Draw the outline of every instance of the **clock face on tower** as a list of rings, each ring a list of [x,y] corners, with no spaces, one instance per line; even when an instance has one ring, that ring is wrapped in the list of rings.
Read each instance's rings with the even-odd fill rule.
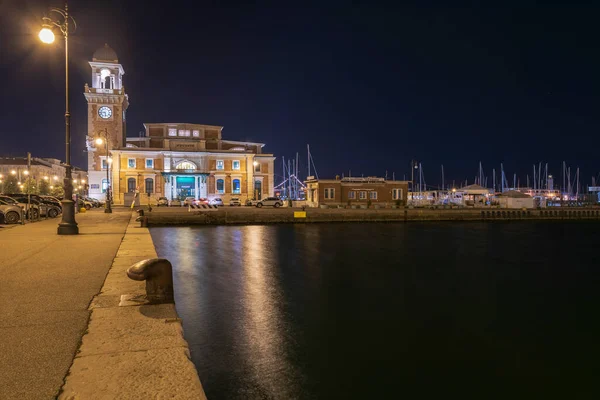
[[[112,115],[112,110],[111,108],[106,106],[103,106],[98,109],[98,114],[101,118],[106,119],[110,118]]]

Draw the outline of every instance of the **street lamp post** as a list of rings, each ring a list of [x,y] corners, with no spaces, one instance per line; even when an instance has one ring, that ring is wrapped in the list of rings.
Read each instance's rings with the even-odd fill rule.
[[[50,11],[58,14],[62,17],[62,21],[58,20],[56,21],[46,17],[43,18],[43,27],[39,33],[39,37],[42,42],[49,44],[54,41],[53,27],[58,27],[64,36],[65,42],[65,132],[66,148],[64,190],[64,197],[62,201],[62,219],[58,227],[57,233],[60,235],[74,235],[79,233],[77,222],[75,220],[75,206],[73,201],[72,170],[70,156],[70,122],[69,99],[69,70],[68,66],[69,54],[68,48],[69,26],[71,20],[76,30],[76,24],[74,18],[68,14],[68,4],[65,3],[65,9],[51,8]]]
[[[106,148],[106,169],[107,177],[106,175],[107,184],[106,191],[105,208],[104,213],[112,213],[111,202],[109,179],[109,150],[108,133],[106,127],[105,129],[104,141]],[[104,139],[101,138],[96,139],[96,144],[101,145]]]

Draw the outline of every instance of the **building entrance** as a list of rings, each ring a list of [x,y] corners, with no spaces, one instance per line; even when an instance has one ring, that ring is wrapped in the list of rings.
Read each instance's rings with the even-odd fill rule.
[[[181,199],[187,197],[196,197],[196,188],[195,183],[196,179],[192,176],[187,176],[183,177],[179,175],[176,179],[176,193],[177,197]]]

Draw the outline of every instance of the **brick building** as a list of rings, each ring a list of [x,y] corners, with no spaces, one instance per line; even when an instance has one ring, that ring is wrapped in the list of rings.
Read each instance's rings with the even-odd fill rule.
[[[232,197],[239,197],[243,201],[248,198],[260,198],[274,195],[274,155],[261,152],[265,144],[227,140],[222,137],[223,126],[183,123],[145,123],[145,136],[134,138],[126,137],[125,121],[129,98],[122,83],[123,69],[114,51],[106,45],[94,53],[90,66],[92,70],[92,87],[85,85],[85,94],[88,104],[88,167],[91,197],[104,199],[106,190],[110,185],[114,202],[122,205],[135,191],[144,194],[149,193],[152,198],[165,197],[171,199],[189,197],[213,199],[218,196],[226,202]],[[103,139],[102,144],[97,144],[96,139]],[[109,180],[105,175],[109,167]],[[107,141],[109,156],[107,160]]]
[[[310,207],[317,207],[321,205],[343,206],[350,205],[365,205],[370,204],[386,207],[397,204],[407,205],[408,181],[390,181],[383,178],[372,177],[360,178],[349,177],[340,179],[309,179],[305,182],[307,187],[307,205]]]

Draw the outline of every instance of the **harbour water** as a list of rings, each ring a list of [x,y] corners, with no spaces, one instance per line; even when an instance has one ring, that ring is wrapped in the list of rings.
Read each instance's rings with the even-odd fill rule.
[[[332,224],[151,228],[158,254],[173,262],[177,309],[183,321],[192,356],[209,399],[325,399],[446,398],[542,398],[563,393],[569,398],[590,398],[600,392],[595,385],[600,354],[599,227],[597,222],[527,222],[486,223]]]

